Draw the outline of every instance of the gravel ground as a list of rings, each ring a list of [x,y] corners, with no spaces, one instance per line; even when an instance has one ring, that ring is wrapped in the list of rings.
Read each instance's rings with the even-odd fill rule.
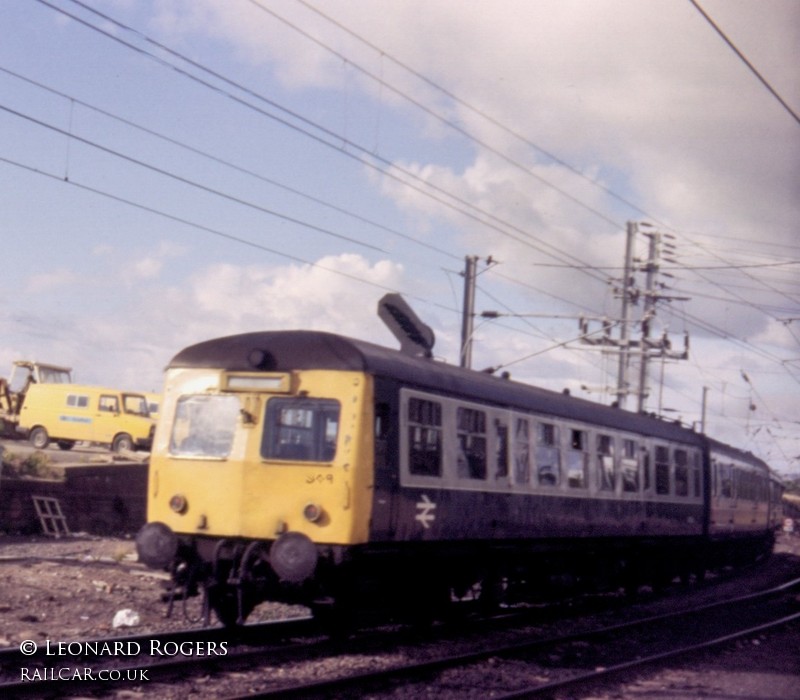
[[[195,628],[200,624],[186,619],[179,604],[169,620],[164,617],[166,606],[161,600],[167,575],[149,569],[138,563],[133,539],[103,538],[77,535],[58,539],[27,537],[0,537],[0,647],[16,645],[25,640],[66,640]],[[305,614],[304,608],[265,604],[259,607],[249,620],[258,621]],[[137,620],[133,626],[114,627],[114,617],[122,610],[131,610]],[[190,616],[197,618],[199,612],[199,597],[191,600]]]
[[[135,559],[135,545],[131,539],[100,538],[75,536],[56,540],[42,538],[0,537],[0,647],[15,647],[25,640],[58,642],[119,634],[144,634],[198,626],[186,621],[179,610],[170,621],[163,618],[165,607],[160,601],[164,577],[141,566]],[[616,684],[579,697],[607,700],[614,698],[635,698],[645,700],[686,700],[700,697],[727,700],[734,698],[800,700],[800,625],[792,629],[763,635],[753,640],[732,644],[724,650],[675,663],[621,685]],[[129,688],[116,691],[118,697],[173,697],[212,698],[236,693],[240,683],[250,687],[254,676],[240,673],[191,681],[191,688]],[[262,604],[254,618],[265,619],[302,614],[304,609]],[[132,610],[138,618],[136,626],[114,629],[113,619],[120,610]],[[800,537],[780,541],[777,550],[800,558]],[[343,666],[353,660],[342,659]]]

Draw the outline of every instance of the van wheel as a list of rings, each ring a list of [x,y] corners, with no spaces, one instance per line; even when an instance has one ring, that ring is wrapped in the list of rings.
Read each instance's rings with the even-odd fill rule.
[[[66,451],[70,450],[75,446],[75,441],[67,440],[57,440],[57,444],[60,449]]]
[[[50,439],[46,429],[40,426],[37,426],[30,432],[29,441],[34,448],[41,450],[45,449],[49,445]]]
[[[123,450],[132,451],[134,446],[131,436],[125,433],[123,433],[116,436],[112,442],[111,449],[114,452],[119,452]]]

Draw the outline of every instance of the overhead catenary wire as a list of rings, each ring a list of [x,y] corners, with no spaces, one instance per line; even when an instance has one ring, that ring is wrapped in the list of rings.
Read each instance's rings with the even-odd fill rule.
[[[748,68],[762,84],[791,116],[800,125],[800,117],[786,102],[770,83],[761,74],[744,54],[730,39],[726,34],[710,16],[699,4],[696,0],[689,0],[689,1],[737,56]]]
[[[459,256],[454,253],[393,228],[340,206],[327,201],[250,169],[241,166],[184,142],[161,133],[72,96],[24,76],[19,73],[0,66],[0,71],[55,95],[130,127],[216,163],[281,189],[386,232],[393,236],[402,238],[448,257],[461,260]]]
[[[69,1],[112,24],[139,37],[148,44],[227,85],[285,114],[288,118],[280,117],[257,106],[233,93],[165,60],[161,57],[132,44],[116,34],[105,30],[45,0],[36,0],[41,4],[122,45],[169,68],[181,75],[233,100],[284,126],[300,133],[327,147],[332,148],[345,157],[350,158],[431,199],[477,223],[558,259],[568,259],[585,264],[573,255],[517,226],[505,221],[465,199],[457,196],[421,177],[415,173],[373,153],[367,148],[247,87],[240,84],[109,16],[77,0]],[[287,119],[294,119],[319,132],[315,134]],[[591,275],[597,279],[605,281],[601,275]]]
[[[207,68],[194,61],[192,61],[172,50],[160,43],[153,40],[137,31],[132,29],[126,25],[119,22],[103,14],[98,12],[93,8],[87,6],[83,3],[79,2],[79,0],[70,0],[74,3],[85,8],[109,21],[110,21],[125,29],[145,38],[145,40],[165,50],[187,62],[225,81],[241,89],[248,90],[237,83],[234,83],[226,78],[213,71],[211,71]],[[507,235],[519,241],[517,237],[505,230],[504,231],[503,224],[508,225],[508,223],[499,220],[491,215],[493,219],[497,221],[501,226],[500,228],[480,219],[480,217],[476,217],[468,213],[466,213],[468,217],[473,219],[482,224],[490,227],[504,235]],[[599,271],[597,266],[577,263],[574,269],[582,270],[583,269],[588,272],[593,271]],[[549,244],[545,244],[549,249],[549,254],[556,256],[565,254],[559,249],[555,249]],[[531,236],[528,232],[522,230],[517,227],[511,226],[512,230],[516,231],[526,236]],[[269,104],[274,105],[274,102],[258,95],[259,99],[265,100]],[[106,33],[92,25],[88,24],[87,26],[101,32]],[[186,73],[187,76],[195,80],[199,80],[196,76]],[[170,67],[184,73],[184,71],[182,71],[171,64],[166,64]],[[419,189],[408,183],[403,182],[406,186],[410,186],[414,189]],[[470,203],[463,200],[460,201],[469,206],[474,206]],[[117,41],[122,41],[115,36],[111,36],[109,37]],[[352,146],[356,146],[358,145],[351,142],[347,142]],[[548,252],[547,249],[538,248],[544,252]],[[47,4],[44,0],[39,0],[40,3]],[[357,147],[361,149],[363,153],[367,151],[361,147]],[[244,105],[253,106],[245,102]],[[438,201],[441,201],[436,197],[432,197]],[[254,95],[256,94],[251,91],[247,91]],[[61,11],[58,7],[53,9]],[[338,138],[344,138],[338,135],[337,134]],[[68,13],[67,13],[71,17],[75,17]],[[129,45],[126,41],[124,45]],[[413,174],[407,172],[403,174]],[[275,116],[267,114],[269,116],[273,117]],[[573,257],[568,255],[566,256],[571,258]],[[428,186],[430,183],[425,182]],[[451,206],[445,202],[444,202],[446,205]],[[283,109],[279,104],[279,108]],[[293,116],[297,116],[293,112]],[[442,188],[434,188],[439,190]],[[348,155],[345,150],[345,155]],[[462,210],[461,214],[465,213]],[[545,242],[540,241],[541,244]],[[151,54],[145,54],[149,56]],[[432,196],[428,194],[427,196]]]
[[[461,313],[458,309],[433,302],[417,295],[411,290],[400,290],[373,282],[362,277],[342,271],[282,250],[181,217],[162,210],[80,182],[74,179],[66,179],[62,177],[5,157],[0,156],[0,161],[7,164],[87,192],[118,202],[226,240],[238,244],[265,252],[332,273],[385,292],[401,293],[406,296],[455,314]]]
[[[602,271],[599,267],[595,266],[591,266],[591,270],[592,269],[596,272],[600,272]],[[577,264],[575,265],[568,265],[565,267],[571,267],[577,269]]]

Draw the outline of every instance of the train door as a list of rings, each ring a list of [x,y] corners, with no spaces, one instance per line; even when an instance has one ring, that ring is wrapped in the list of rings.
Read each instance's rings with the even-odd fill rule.
[[[387,396],[379,397],[379,389],[376,382],[376,397],[374,411],[374,488],[370,539],[375,540],[392,540],[395,536],[399,491],[399,420],[397,403],[386,400]]]

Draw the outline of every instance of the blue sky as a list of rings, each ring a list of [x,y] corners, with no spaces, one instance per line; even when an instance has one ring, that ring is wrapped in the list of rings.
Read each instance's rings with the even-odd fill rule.
[[[476,311],[497,310],[511,316],[475,323],[474,367],[505,366],[516,378],[609,403],[617,360],[579,343],[577,315],[618,317],[619,303],[609,279],[621,275],[626,221],[646,221],[674,237],[674,263],[662,262],[672,296],[689,298],[659,305],[653,334],[668,333],[679,348],[685,331],[691,335],[690,360],[652,366],[649,408],[691,422],[700,420],[702,387],[708,387],[708,432],[761,455],[782,470],[794,469],[800,449],[800,242],[800,71],[800,6],[792,0],[703,0],[700,5],[788,105],[782,107],[688,0],[503,0],[428,0],[191,0],[19,0],[0,3],[0,224],[4,261],[0,284],[0,373],[16,358],[33,358],[72,366],[79,381],[146,390],[159,388],[165,364],[183,346],[215,336],[259,329],[313,327],[396,345],[374,311],[384,292],[401,292],[437,334],[436,356],[457,363],[464,256],[480,256]],[[645,255],[645,236],[638,236],[637,256]]]

